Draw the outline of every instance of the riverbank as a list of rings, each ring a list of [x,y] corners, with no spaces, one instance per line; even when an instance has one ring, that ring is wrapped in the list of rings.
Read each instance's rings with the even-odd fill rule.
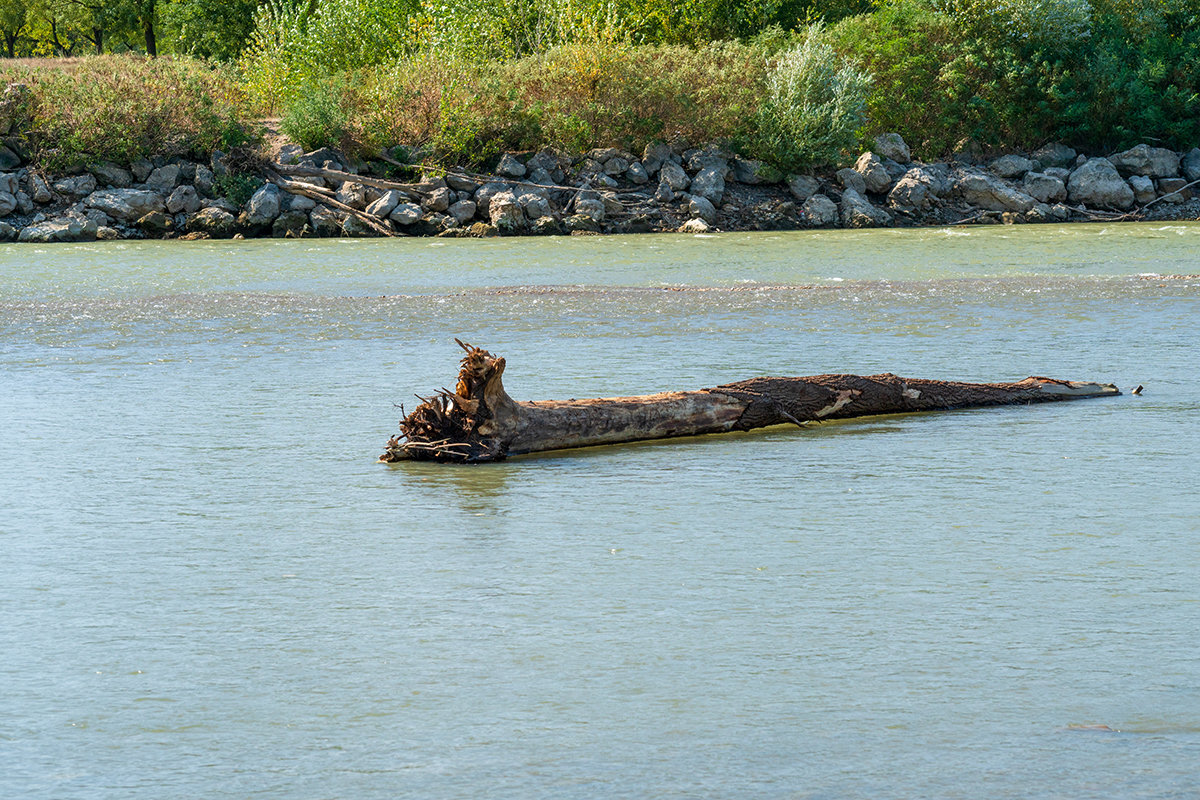
[[[34,243],[121,239],[207,239],[264,237],[574,235],[677,231],[686,232],[890,227],[1200,218],[1200,201],[1192,193],[1200,184],[1200,147],[1184,153],[1142,145],[1105,156],[1084,154],[1057,143],[1032,152],[987,159],[967,151],[935,164],[915,161],[900,135],[879,136],[851,167],[787,175],[715,143],[693,148],[684,139],[648,145],[639,156],[613,147],[572,154],[555,149],[505,154],[489,174],[387,161],[359,162],[329,148],[306,153],[288,143],[266,158],[254,152],[214,153],[206,163],[179,157],[139,160],[127,165],[106,162],[56,176],[22,164],[21,154],[5,147],[0,157],[0,240]],[[393,176],[405,172],[419,176],[406,181]]]

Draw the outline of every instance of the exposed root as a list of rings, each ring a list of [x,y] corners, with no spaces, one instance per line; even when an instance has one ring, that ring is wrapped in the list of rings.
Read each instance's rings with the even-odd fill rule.
[[[421,403],[400,421],[401,433],[389,440],[385,453],[378,458],[382,462],[393,462],[407,459],[464,462],[495,460],[504,456],[497,453],[496,443],[486,435],[485,424],[494,417],[494,411],[485,404],[489,386],[498,381],[504,367],[504,359],[494,357],[487,351],[454,339],[466,354],[462,359],[455,392],[442,388],[432,397],[417,396]]]

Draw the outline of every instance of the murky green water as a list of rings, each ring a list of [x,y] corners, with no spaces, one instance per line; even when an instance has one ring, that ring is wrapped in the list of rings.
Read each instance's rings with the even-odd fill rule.
[[[1190,797],[1200,784],[1200,347],[1200,279],[1151,276],[1200,274],[1200,225],[1128,225],[925,231],[470,241],[163,243],[0,248],[0,796],[16,798],[915,797],[941,798]],[[373,464],[411,395],[452,383],[458,354],[453,335],[507,356],[506,385],[517,399],[626,394],[705,386],[760,375],[846,371],[989,380],[1040,374],[1147,386],[1145,395],[1058,405],[877,418],[789,430],[575,451],[474,468]]]

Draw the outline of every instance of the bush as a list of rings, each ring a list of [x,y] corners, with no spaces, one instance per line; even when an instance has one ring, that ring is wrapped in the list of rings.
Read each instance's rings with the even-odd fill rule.
[[[239,208],[245,205],[262,184],[262,180],[256,178],[250,175],[234,172],[227,172],[213,177],[213,189],[216,195],[224,198],[235,206]]]
[[[343,90],[341,81],[335,78],[311,82],[286,104],[280,124],[281,131],[308,151],[323,146],[341,146],[348,135],[348,116],[342,105]]]
[[[420,0],[267,0],[259,8],[255,16],[255,28],[240,61],[244,84],[253,99],[269,113],[304,93],[312,82],[343,72],[386,62],[411,52],[415,44],[413,33],[421,6]]]
[[[779,56],[766,81],[767,92],[756,118],[756,131],[748,142],[748,148],[753,155],[784,170],[796,170],[806,166],[837,163],[841,156],[855,144],[859,129],[863,126],[872,77],[840,57],[824,39],[824,29],[819,25],[811,26],[802,42]]]
[[[453,56],[422,55],[354,73],[343,102],[351,121],[350,144],[369,154],[394,144],[431,145],[442,159],[479,165],[503,150],[520,150],[552,145],[575,151],[613,144],[638,151],[650,140],[680,134],[697,143],[746,134],[763,92],[770,53],[790,39],[778,34],[753,43],[720,42],[694,48],[679,46],[641,46],[593,41],[563,45],[537,55],[511,60],[472,62]]]
[[[245,101],[230,71],[191,59],[147,59],[125,56],[102,56],[74,60],[65,68],[17,65],[0,68],[0,82],[22,82],[30,86],[31,106],[23,134],[39,164],[50,170],[104,160],[127,163],[137,159],[161,155],[198,155],[243,144],[256,137],[248,121]]]

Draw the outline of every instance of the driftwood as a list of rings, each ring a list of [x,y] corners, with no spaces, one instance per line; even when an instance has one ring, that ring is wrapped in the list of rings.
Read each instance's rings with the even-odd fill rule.
[[[380,462],[393,462],[407,459],[467,463],[487,462],[532,452],[750,429],[789,423],[802,426],[809,422],[882,414],[1056,401],[1121,394],[1114,385],[1031,377],[1012,383],[966,383],[901,378],[894,375],[822,375],[798,378],[763,377],[696,391],[670,392],[634,397],[556,401],[516,402],[509,397],[501,382],[506,360],[459,341],[465,353],[455,391],[441,390],[400,420],[401,433],[390,440]]]
[[[288,180],[275,173],[268,173],[268,178],[281,189],[290,193],[307,197],[330,207],[341,210],[357,218],[373,230],[386,237],[394,237],[400,235],[384,220],[340,202],[330,190],[303,183]]]

